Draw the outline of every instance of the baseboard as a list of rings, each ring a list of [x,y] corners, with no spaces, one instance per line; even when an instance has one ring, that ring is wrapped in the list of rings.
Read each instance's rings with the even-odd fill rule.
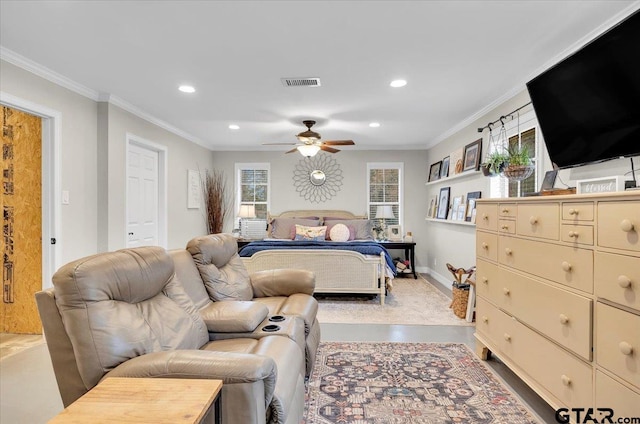
[[[446,290],[450,293],[452,291],[451,287],[452,283],[451,279],[442,275],[438,273],[434,270],[430,268],[427,267],[425,273],[429,274],[430,276]]]

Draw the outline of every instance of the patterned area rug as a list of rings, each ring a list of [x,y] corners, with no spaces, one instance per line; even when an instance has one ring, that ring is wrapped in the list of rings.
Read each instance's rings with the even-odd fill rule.
[[[453,423],[508,424],[531,424],[540,422],[491,372],[466,345],[450,343],[399,343],[321,342],[314,369],[308,383],[306,424],[348,423],[353,424],[375,423],[414,424],[422,423],[437,424]]]
[[[397,278],[393,280],[393,288],[385,299],[385,305],[380,305],[378,297],[371,299],[356,296],[346,297],[315,295],[319,303],[319,310],[317,316],[319,323],[379,324],[424,325],[474,325],[465,320],[457,317],[449,307],[451,300],[420,275],[418,279],[408,278]]]

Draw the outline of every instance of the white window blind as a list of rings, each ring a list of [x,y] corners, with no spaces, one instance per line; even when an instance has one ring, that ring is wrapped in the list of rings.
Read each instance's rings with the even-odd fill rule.
[[[403,163],[367,163],[368,181],[368,211],[370,219],[375,219],[377,207],[386,205],[391,206],[395,218],[388,218],[384,220],[387,225],[391,225],[402,224],[403,211],[402,207],[403,179]]]
[[[236,163],[235,167],[236,171],[235,183],[236,195],[236,223],[235,228],[239,227],[240,219],[237,217],[241,204],[255,205],[256,218],[242,218],[242,225],[241,232],[243,237],[260,239],[265,236],[267,213],[269,209],[270,189],[270,165],[267,163]]]

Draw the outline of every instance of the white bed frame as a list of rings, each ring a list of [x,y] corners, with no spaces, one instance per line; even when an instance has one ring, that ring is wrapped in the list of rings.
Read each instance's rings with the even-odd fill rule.
[[[279,268],[304,269],[314,272],[316,278],[315,293],[336,293],[375,294],[379,296],[381,306],[385,303],[385,275],[386,261],[383,253],[378,257],[368,257],[355,251],[343,250],[283,249],[285,250],[268,250],[257,252],[253,256],[242,258],[249,272]],[[291,210],[278,215],[269,215],[268,222],[275,218],[286,218],[316,216],[321,217],[333,217],[347,219],[361,219],[366,217],[355,215],[349,212],[340,210]]]

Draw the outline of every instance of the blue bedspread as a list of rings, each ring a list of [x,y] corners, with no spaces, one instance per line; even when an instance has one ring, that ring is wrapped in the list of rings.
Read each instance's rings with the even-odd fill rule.
[[[358,252],[362,254],[379,256],[381,252],[384,252],[386,262],[390,269],[395,272],[395,266],[391,257],[387,250],[379,243],[372,241],[344,242],[318,241],[308,241],[298,240],[294,241],[282,240],[265,240],[261,241],[254,241],[247,244],[239,251],[239,255],[243,257],[249,257],[260,251],[277,249],[282,250],[309,249],[336,250],[348,250]]]

